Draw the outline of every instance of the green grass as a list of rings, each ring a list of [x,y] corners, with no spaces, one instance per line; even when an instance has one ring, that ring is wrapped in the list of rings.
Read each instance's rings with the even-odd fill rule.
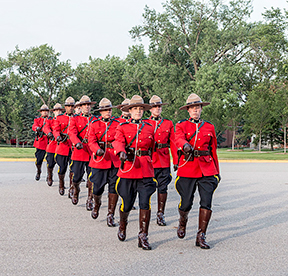
[[[35,158],[35,148],[25,148],[7,147],[0,147],[0,158]]]
[[[288,160],[288,153],[283,155],[283,150],[271,151],[266,150],[261,152],[255,151],[248,149],[241,151],[233,151],[226,149],[222,149],[218,149],[218,156],[219,160],[229,159],[232,160],[242,159],[267,160]],[[26,148],[4,147],[0,147],[0,158],[35,158],[34,154],[36,150],[33,148]]]

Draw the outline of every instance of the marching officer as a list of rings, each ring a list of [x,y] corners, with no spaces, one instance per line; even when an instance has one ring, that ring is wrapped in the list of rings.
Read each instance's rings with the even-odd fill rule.
[[[151,107],[150,110],[151,114],[150,118],[146,121],[152,125],[154,129],[154,134],[155,144],[152,159],[155,177],[158,183],[157,188],[158,211],[157,212],[157,224],[160,226],[165,226],[166,224],[164,216],[165,207],[167,198],[167,187],[171,181],[172,177],[170,169],[170,158],[169,147],[173,158],[174,169],[176,169],[177,163],[177,150],[175,140],[174,126],[171,120],[165,119],[161,117],[162,106],[167,104],[162,102],[160,96],[153,95],[149,102]]]
[[[108,204],[107,225],[110,227],[115,227],[114,216],[116,206],[118,199],[118,195],[115,189],[115,186],[117,178],[117,174],[120,163],[119,158],[114,154],[114,150],[112,144],[114,140],[116,129],[119,123],[119,121],[112,117],[112,108],[117,107],[112,105],[111,101],[104,97],[100,102],[97,110],[99,111],[101,115],[97,120],[93,121],[89,131],[89,135],[88,139],[90,148],[93,154],[89,164],[92,169],[89,179],[93,184],[94,210],[90,213],[93,219],[97,219],[99,213],[99,209],[101,205],[101,198],[104,191],[105,184],[108,183]]]
[[[48,117],[49,111],[49,107],[45,104],[43,104],[39,110],[36,110],[40,112],[41,116],[37,117],[35,117],[34,122],[32,126],[32,130],[36,133],[36,137],[33,145],[36,149],[35,155],[36,159],[36,162],[35,162],[37,170],[35,178],[36,181],[39,181],[40,177],[42,171],[41,170],[42,164],[46,153],[46,149],[48,142],[47,137],[43,131],[43,127],[45,124]]]
[[[71,166],[71,170],[73,173],[72,187],[69,190],[71,200],[74,205],[78,204],[80,188],[80,184],[86,168],[87,177],[90,175],[91,169],[89,163],[91,155],[91,151],[88,145],[88,134],[91,123],[95,119],[94,115],[91,115],[91,106],[97,102],[92,102],[88,96],[84,95],[80,100],[79,104],[78,104],[81,108],[81,115],[75,115],[71,120],[70,125],[68,130],[69,136],[74,147],[71,158],[72,162]],[[88,178],[87,182],[88,190],[88,197],[86,203],[86,208],[89,212],[93,209],[92,184]]]
[[[48,144],[46,149],[47,155],[46,154],[47,166],[47,170],[48,174],[46,179],[48,186],[52,186],[53,182],[53,170],[56,163],[54,157],[57,144],[57,143],[53,135],[53,122],[56,117],[61,114],[64,109],[62,108],[61,104],[58,103],[57,102],[51,110],[54,114],[54,118],[50,116],[46,121],[46,123],[44,127],[43,126],[43,130],[46,135],[48,139]]]
[[[57,116],[53,123],[53,136],[56,137],[57,144],[55,152],[55,159],[59,167],[58,173],[59,181],[59,194],[64,196],[65,191],[64,180],[67,169],[68,163],[70,164],[71,160],[72,148],[72,144],[69,138],[68,133],[68,129],[71,120],[73,116],[73,110],[75,102],[72,97],[68,97],[65,102],[64,107],[65,105],[65,113]],[[70,180],[70,188],[72,183],[72,173],[71,171],[69,176]]]
[[[136,95],[131,98],[129,105],[122,107],[122,110],[131,114],[131,119],[127,122],[120,124],[117,129],[113,146],[115,150],[115,154],[119,156],[121,163],[118,173],[118,177],[116,189],[122,200],[121,206],[119,210],[120,216],[120,223],[118,233],[118,239],[123,242],[126,238],[126,230],[128,215],[133,206],[138,192],[139,196],[139,205],[140,209],[139,216],[139,221],[140,231],[138,235],[138,247],[147,250],[152,250],[148,240],[148,230],[150,221],[151,211],[150,200],[152,195],[156,190],[156,180],[153,179],[154,175],[154,171],[151,158],[154,144],[154,129],[149,123],[142,121],[143,112],[150,109],[150,105],[144,103],[143,99],[140,96]]]
[[[217,147],[217,141],[214,126],[210,123],[201,119],[200,116],[202,111],[202,107],[211,104],[208,102],[202,102],[201,98],[193,92],[188,98],[185,105],[180,108],[180,110],[187,110],[190,117],[181,121],[176,124],[176,144],[181,150],[182,155],[179,154],[180,161],[177,176],[175,183],[175,187],[181,198],[178,208],[180,216],[177,234],[180,239],[184,238],[186,233],[186,226],[188,218],[188,214],[192,207],[195,191],[197,186],[200,196],[199,225],[196,240],[196,246],[199,246],[203,249],[209,249],[210,247],[206,240],[206,232],[211,216],[212,195],[217,187],[220,180],[219,169],[219,165],[216,151]]]
[[[74,106],[74,114],[76,115],[80,115],[82,111],[81,112],[81,108],[79,104],[81,102],[77,101]]]

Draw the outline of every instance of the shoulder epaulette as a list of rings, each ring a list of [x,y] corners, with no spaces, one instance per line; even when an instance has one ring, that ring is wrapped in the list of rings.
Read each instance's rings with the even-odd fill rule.
[[[203,121],[212,125],[213,125],[211,122],[204,120]]]
[[[184,120],[181,120],[177,123],[181,123],[188,120],[186,119],[182,119]]]
[[[120,123],[119,122],[116,118],[113,118],[113,121]]]
[[[145,121],[143,121],[144,123],[150,126],[153,126],[151,124]]]
[[[99,119],[95,118],[96,119],[92,121],[91,124],[93,124],[95,122],[99,121]]]
[[[129,124],[129,122],[122,122],[124,123],[120,123],[120,127],[121,126],[125,124]]]

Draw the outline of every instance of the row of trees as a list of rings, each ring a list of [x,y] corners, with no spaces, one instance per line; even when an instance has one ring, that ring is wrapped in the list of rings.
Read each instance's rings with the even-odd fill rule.
[[[137,94],[141,95],[147,103],[152,94],[160,95],[162,100],[170,104],[164,108],[163,115],[176,122],[188,115],[178,109],[183,105],[188,95],[193,92],[199,94],[203,100],[212,102],[203,110],[203,118],[209,120],[215,125],[220,143],[223,132],[229,128],[234,134],[232,145],[246,140],[247,136],[256,135],[256,141],[260,142],[270,140],[272,149],[275,143],[286,143],[286,127],[288,119],[288,100],[287,23],[288,13],[277,8],[265,11],[262,22],[249,22],[249,17],[252,11],[251,0],[234,0],[227,5],[223,5],[220,0],[209,0],[204,3],[193,0],[167,0],[162,13],[146,7],[143,14],[143,24],[132,28],[130,32],[132,38],[141,41],[141,37],[148,37],[150,41],[149,54],[145,53],[143,45],[136,45],[131,47],[125,59],[110,55],[103,59],[89,57],[89,62],[80,64],[76,68],[72,68],[69,60],[64,62],[60,60],[60,54],[47,44],[22,50],[17,47],[5,58],[0,58],[0,138],[7,142],[13,137],[20,141],[32,140],[31,124],[38,108],[44,103],[51,107],[57,102],[63,103],[66,97],[71,96],[77,100],[85,93],[98,102],[104,97],[111,99],[113,104],[120,104],[124,98]]]

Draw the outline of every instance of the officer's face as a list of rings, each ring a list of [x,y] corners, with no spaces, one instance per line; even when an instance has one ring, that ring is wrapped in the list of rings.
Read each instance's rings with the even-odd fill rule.
[[[86,115],[90,114],[91,108],[91,104],[85,104],[81,105],[81,110],[84,115]]]
[[[129,109],[130,115],[131,113],[131,118],[136,120],[140,120],[142,117],[144,112],[144,108],[143,107],[139,107],[139,106],[137,107],[133,107]]]
[[[107,119],[111,118],[112,114],[112,109],[107,109],[109,110],[100,111],[100,113],[103,119]]]
[[[62,112],[62,111],[58,109],[59,110],[54,110],[54,112],[53,112],[55,117],[61,114]]]
[[[74,108],[75,114],[80,114],[81,112],[81,107],[80,106],[76,106],[78,107]]]
[[[73,113],[74,107],[75,106],[65,106],[65,110],[68,115],[69,113],[69,115]]]
[[[162,110],[162,106],[158,105],[157,106],[153,106],[150,110],[151,114],[153,117],[157,117],[161,115]]]
[[[196,119],[194,120],[198,120],[200,118],[202,110],[202,106],[200,105],[194,105],[196,106],[191,106],[188,108],[188,112],[191,118]]]
[[[40,114],[41,112],[41,117],[47,117],[49,112],[50,111],[41,111]]]

